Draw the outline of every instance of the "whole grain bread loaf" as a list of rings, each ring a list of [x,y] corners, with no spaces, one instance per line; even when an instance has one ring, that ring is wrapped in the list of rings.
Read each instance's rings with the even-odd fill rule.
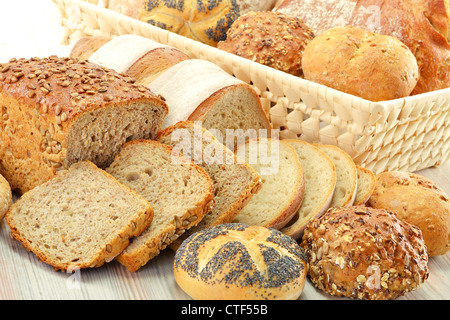
[[[106,171],[139,194],[151,204],[154,209],[154,218],[151,226],[145,230],[142,234],[134,239],[131,243],[116,259],[130,271],[136,271],[159,253],[188,229],[198,224],[211,209],[214,202],[214,190],[212,181],[203,168],[199,167],[192,161],[178,154],[169,146],[153,140],[135,140],[126,144]]]
[[[51,56],[47,58],[15,59],[0,65],[0,106],[0,173],[9,181],[12,189],[22,193],[55,176],[56,172],[78,161],[88,159],[101,168],[108,166],[127,140],[154,138],[159,130],[168,111],[167,106],[162,99],[154,94],[149,89],[135,83],[133,79],[101,66],[72,58]]]
[[[79,268],[88,268],[99,267],[106,262],[110,262],[128,246],[130,238],[138,236],[151,224],[153,217],[153,209],[147,201],[111,176],[88,161],[82,161],[72,165],[69,169],[63,171],[55,177],[29,191],[20,197],[7,213],[6,220],[10,228],[12,237],[21,242],[26,249],[32,251],[37,257],[57,270],[73,270]]]

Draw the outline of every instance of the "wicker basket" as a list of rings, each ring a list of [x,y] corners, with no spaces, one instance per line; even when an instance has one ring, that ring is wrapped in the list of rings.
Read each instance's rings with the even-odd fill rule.
[[[310,142],[337,145],[351,155],[357,164],[367,167],[377,173],[388,170],[414,171],[438,165],[445,161],[450,151],[450,88],[420,95],[383,102],[371,102],[273,69],[150,25],[104,8],[101,1],[53,0],[60,10],[62,24],[66,29],[66,42],[87,35],[113,36],[132,33],[181,49],[192,57],[208,60],[218,65],[229,73],[250,84],[256,89],[275,129],[280,129],[280,138],[297,138]]]

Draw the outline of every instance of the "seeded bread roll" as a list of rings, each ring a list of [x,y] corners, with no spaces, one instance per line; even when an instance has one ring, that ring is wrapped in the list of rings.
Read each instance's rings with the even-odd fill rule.
[[[377,175],[375,189],[372,195],[369,199],[368,205],[377,208],[383,208],[397,213],[399,218],[420,228],[422,232],[429,256],[445,255],[450,249],[450,199],[443,190],[430,180],[422,176],[413,173],[393,171],[395,172],[384,172]]]
[[[146,22],[153,25],[212,46],[216,46],[217,42],[225,39],[227,30],[240,15],[240,10],[236,0],[207,1],[205,0],[182,0],[172,1],[150,0],[145,1],[139,12],[139,20]]]
[[[12,203],[12,194],[10,186],[7,180],[1,175],[0,176],[0,220],[2,219],[8,210]]]
[[[298,298],[303,290],[307,271],[304,253],[298,244],[291,238],[276,230],[257,226],[249,226],[242,224],[223,224],[195,233],[184,241],[176,253],[174,263],[174,274],[177,284],[189,295],[195,300],[293,300]]]
[[[394,37],[377,34],[354,27],[338,27],[327,30],[313,39],[303,52],[302,65],[305,79],[372,101],[383,101],[409,96],[416,85],[419,77],[419,71],[416,59],[408,47]]]
[[[110,164],[126,140],[154,138],[168,112],[165,102],[145,87],[136,84],[132,78],[121,75],[114,71],[82,60],[52,56],[48,58],[13,59],[8,63],[0,65],[0,127],[0,172],[10,183],[12,189],[22,193],[55,176],[56,172],[78,161],[87,159],[102,168]]]
[[[331,208],[322,216],[310,221],[305,231],[301,245],[305,251],[308,258],[309,277],[316,287],[332,295],[343,296],[360,299],[377,300],[394,299],[418,288],[428,277],[428,257],[425,244],[420,229],[399,219],[396,214],[385,210],[359,206],[344,208]]]
[[[228,31],[226,40],[219,42],[218,47],[220,49],[251,60],[270,67],[298,76],[302,76],[302,57],[303,51],[314,35],[310,28],[299,19],[295,17],[291,17],[281,13],[268,11],[250,12],[238,18]]]

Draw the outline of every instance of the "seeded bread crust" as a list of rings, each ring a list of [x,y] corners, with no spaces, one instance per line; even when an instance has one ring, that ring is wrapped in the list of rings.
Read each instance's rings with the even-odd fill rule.
[[[262,187],[262,183],[259,175],[251,166],[244,162],[238,160],[235,154],[224,145],[217,140],[211,133],[204,128],[190,121],[182,121],[159,132],[156,139],[161,142],[170,145],[175,148],[178,142],[173,137],[173,133],[179,130],[188,129],[193,141],[200,138],[195,137],[196,133],[201,134],[202,149],[203,153],[207,147],[214,146],[216,152],[221,152],[225,161],[230,160],[231,164],[213,163],[207,162],[203,159],[202,163],[197,163],[206,170],[213,182],[215,191],[215,204],[212,209],[203,219],[198,225],[191,228],[172,243],[170,246],[174,251],[180,246],[182,242],[192,234],[203,229],[216,225],[224,223],[230,223],[234,218],[251,199]],[[231,198],[226,196],[234,186],[228,184],[232,178],[234,178],[238,175],[247,177],[243,190],[238,194],[233,194]],[[227,181],[220,181],[221,177],[226,167],[231,172]],[[186,157],[195,160],[194,152],[190,154],[182,154]]]
[[[0,176],[0,220],[2,219],[12,204],[12,194],[10,186],[7,180],[1,175]]]
[[[119,74],[112,70],[81,60],[52,56],[47,58],[15,59],[0,65],[0,104],[2,105],[0,123],[0,173],[9,181],[12,189],[22,193],[51,178],[61,169],[67,169],[71,163],[81,159],[68,159],[67,150],[69,146],[68,136],[74,123],[83,116],[104,112],[130,108],[127,112],[133,112],[136,104],[145,106],[147,114],[151,112],[150,124],[136,138],[154,138],[169,110],[162,99],[154,94],[147,88],[135,83],[133,78]],[[105,132],[111,128],[104,128]]]
[[[230,223],[232,224],[223,224],[205,229],[192,235],[184,242],[176,253],[174,261],[174,274],[177,284],[189,295],[195,300],[293,300],[298,298],[303,290],[307,274],[305,256],[299,245],[291,238],[276,230],[262,227]]]
[[[321,290],[332,295],[361,299],[376,300],[395,299],[419,287],[428,277],[428,257],[425,244],[420,229],[399,219],[396,214],[382,209],[376,209],[360,206],[355,206],[346,208],[332,208],[320,217],[310,221],[305,231],[301,244],[308,258],[309,277],[314,285]]]
[[[368,205],[377,208],[383,208],[397,213],[399,218],[420,228],[423,235],[429,256],[445,255],[450,249],[450,199],[444,191],[432,181],[420,175],[406,172],[389,171],[378,174],[376,178],[376,186],[372,195],[369,200]]]
[[[11,207],[6,215],[6,220],[11,231],[11,236],[20,242],[28,251],[32,251],[40,260],[54,267],[55,270],[64,270],[80,268],[88,268],[99,267],[110,261],[127,247],[129,243],[129,239],[140,235],[151,223],[153,219],[153,209],[150,204],[136,193],[127,187],[121,184],[109,174],[95,166],[93,163],[86,160],[73,165],[67,170],[65,170],[52,179],[38,186],[21,196]],[[86,255],[90,255],[90,260],[82,262],[73,261],[69,262],[64,261],[64,252],[62,250],[60,259],[52,257],[46,252],[52,248],[44,248],[37,243],[40,239],[35,239],[29,235],[24,233],[17,225],[17,220],[18,210],[25,210],[28,202],[35,194],[47,189],[50,186],[60,185],[64,189],[64,183],[74,171],[81,171],[92,176],[100,175],[107,179],[96,179],[101,182],[101,188],[119,188],[132,197],[135,204],[139,204],[142,209],[134,214],[132,218],[117,229],[111,229],[106,241],[100,245],[97,252],[93,253],[87,251]],[[66,235],[67,238],[72,237],[86,238],[88,242],[90,236],[81,229],[79,234],[74,234]],[[42,224],[38,228],[51,228],[52,226],[46,224],[46,217],[40,217],[35,223]],[[77,201],[89,201],[89,194],[84,194],[83,197],[77,197]],[[65,219],[65,212],[57,212],[56,215],[63,215],[63,223],[70,223],[70,219]],[[113,205],[115,200],[109,197],[106,201]],[[89,185],[79,185],[81,191],[84,187],[89,190]],[[70,207],[70,202],[75,199],[67,199],[67,206]],[[83,218],[88,219],[87,212],[85,212]],[[61,242],[64,243],[65,239],[61,234]],[[106,219],[103,223],[107,223]]]
[[[297,17],[293,17],[274,11],[261,11],[257,12],[250,12],[239,17],[227,32],[227,38],[217,44],[220,49],[296,76],[303,76],[302,65],[302,52],[314,36],[312,30]]]
[[[106,170],[122,183],[133,189],[148,201],[154,207],[155,213],[155,222],[162,223],[163,227],[155,231],[152,225],[135,240],[140,242],[136,246],[134,242],[119,255],[117,256],[116,260],[126,267],[129,271],[134,272],[138,270],[146,264],[187,230],[198,224],[211,210],[214,204],[214,190],[213,183],[205,170],[186,158],[174,153],[172,147],[152,140],[134,140],[124,145],[123,149],[116,157],[112,164]],[[203,194],[199,195],[199,201],[179,210],[170,212],[170,217],[167,211],[164,212],[166,221],[162,221],[159,217],[162,213],[161,204],[157,204],[159,199],[155,199],[154,194],[148,195],[144,189],[153,187],[151,180],[142,190],[135,187],[122,170],[125,166],[133,166],[139,171],[145,171],[146,164],[138,165],[128,149],[133,150],[134,147],[145,146],[146,144],[149,148],[144,151],[150,152],[157,149],[161,150],[169,167],[173,161],[172,170],[176,170],[176,166],[181,165],[185,168],[190,168],[190,180],[199,179],[199,183],[203,183]],[[170,181],[170,170],[166,168],[167,174],[166,180]],[[180,187],[181,181],[176,185],[169,186],[173,191],[174,186]],[[158,170],[156,163],[152,171]],[[173,201],[183,201],[183,199],[173,199]],[[136,149],[135,152],[141,152]]]

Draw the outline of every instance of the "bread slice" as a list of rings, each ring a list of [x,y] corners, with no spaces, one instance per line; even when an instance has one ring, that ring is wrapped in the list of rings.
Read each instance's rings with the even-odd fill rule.
[[[72,165],[68,170],[63,171],[54,178],[38,186],[24,194],[10,209],[6,216],[6,220],[11,230],[11,235],[44,262],[52,266],[57,270],[73,270],[77,268],[87,268],[98,267],[112,260],[117,255],[124,250],[129,243],[129,239],[142,233],[152,223],[153,209],[149,203],[129,188],[119,183],[116,179],[86,160]]]
[[[12,204],[13,199],[12,198],[12,193],[11,188],[7,180],[1,175],[0,176],[0,220],[2,219]]]
[[[368,201],[374,190],[376,185],[376,177],[374,173],[370,170],[361,166],[357,166],[358,183],[357,184],[357,192],[354,204],[352,205],[364,205]]]
[[[296,152],[292,146],[282,140],[260,138],[250,140],[246,143],[238,146],[236,153],[239,157],[247,162],[260,174],[263,184],[261,189],[249,202],[234,219],[233,222],[280,229],[286,225],[296,213],[302,203],[304,195],[304,180],[302,167]]]
[[[356,166],[352,158],[344,151],[337,146],[331,145],[316,144],[317,147],[328,155],[335,166],[337,175],[335,191],[333,197],[330,207],[344,207],[353,205],[357,191],[357,171]]]
[[[152,225],[138,237],[134,239],[131,243],[116,259],[130,271],[136,271],[157,255],[186,230],[200,222],[206,213],[210,211],[213,204],[214,190],[211,179],[203,169],[191,161],[173,152],[170,146],[151,140],[135,140],[126,144],[110,166],[106,170],[117,179],[134,190],[149,202],[154,208],[154,217]]]
[[[262,184],[259,174],[248,164],[239,160],[234,153],[214,137],[211,133],[201,126],[189,121],[182,121],[158,133],[157,140],[178,149],[185,156],[196,162],[199,165],[204,168],[213,181],[215,192],[215,202],[212,209],[197,226],[191,228],[171,244],[171,248],[175,249],[190,235],[200,230],[219,224],[231,222],[240,211],[260,189]],[[195,148],[200,145],[199,153],[194,154]],[[208,157],[214,153],[214,158]]]
[[[310,220],[323,214],[330,206],[334,193],[336,182],[336,170],[334,165],[330,158],[321,150],[308,142],[296,139],[284,139],[284,141],[290,144],[296,151],[304,172],[305,186],[304,198],[301,206],[294,216],[281,231],[285,234],[290,236],[297,240],[301,238],[304,230],[307,224]]]
[[[227,130],[231,129],[243,131],[265,129],[270,134],[271,126],[266,114],[262,108],[260,99],[252,87],[246,83],[232,76],[210,61],[199,59],[189,59],[181,62],[169,68],[152,82],[148,86],[153,92],[164,97],[170,111],[164,121],[163,129],[173,125],[180,121],[201,121],[204,128],[218,130],[222,137],[227,137]],[[234,151],[236,143],[232,140],[230,145],[227,140],[226,146]]]

